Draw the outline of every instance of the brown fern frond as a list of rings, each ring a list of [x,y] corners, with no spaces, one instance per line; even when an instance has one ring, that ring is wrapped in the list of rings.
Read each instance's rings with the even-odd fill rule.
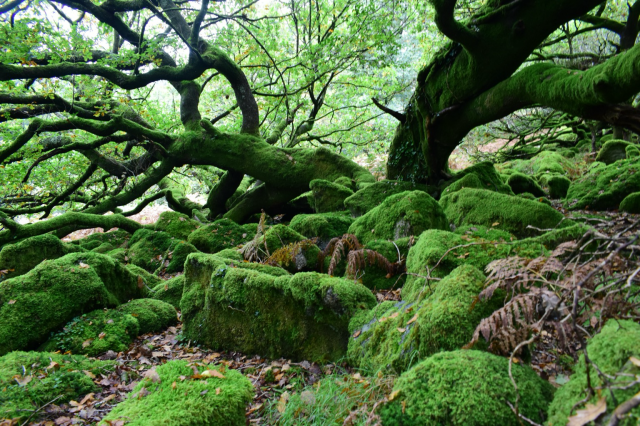
[[[571,253],[575,251],[578,247],[578,245],[576,241],[568,241],[563,243],[562,243],[555,248],[551,254],[551,257],[556,258],[561,257],[566,253]]]
[[[341,237],[336,237],[330,240],[325,249],[318,254],[319,265],[323,266],[325,258],[331,253],[331,260],[327,274],[332,275],[343,256],[347,256],[350,251],[354,250],[358,250],[362,248],[362,246],[355,235],[351,234],[345,234]]]

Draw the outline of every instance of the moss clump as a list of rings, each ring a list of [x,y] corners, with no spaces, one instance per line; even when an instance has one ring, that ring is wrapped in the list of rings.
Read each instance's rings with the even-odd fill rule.
[[[80,401],[84,395],[93,392],[99,392],[100,389],[84,371],[97,375],[101,373],[105,374],[113,369],[113,362],[90,360],[82,356],[75,356],[41,352],[24,352],[16,351],[0,357],[0,419],[18,419],[18,424],[30,417],[33,411],[41,407],[55,399],[55,404],[62,404],[73,400]],[[16,378],[28,382],[22,386],[17,383]],[[37,422],[40,416],[36,414],[30,421]]]
[[[148,287],[148,288],[152,288],[159,284],[163,280],[155,275],[151,273],[136,265],[130,264],[125,265],[126,269],[136,276],[139,281],[142,280],[142,283]]]
[[[111,257],[115,260],[121,263],[126,263],[128,262],[127,249],[123,248],[119,248],[115,249],[105,253],[105,254]]]
[[[145,334],[151,332],[156,332],[168,327],[177,323],[177,317],[175,308],[169,303],[154,299],[149,298],[133,300],[118,307],[117,310],[124,314],[128,314],[136,318],[139,324],[139,334]]]
[[[625,212],[635,214],[640,214],[640,192],[636,192],[631,194],[630,194],[624,198],[620,205],[619,210]]]
[[[74,241],[74,243],[87,250],[95,249],[104,243],[109,243],[115,247],[121,247],[127,243],[131,235],[126,231],[118,229],[117,230],[104,233],[102,232],[96,232],[82,239]]]
[[[227,259],[239,261],[243,261],[244,260],[243,256],[238,249],[225,249],[215,253],[219,256]]]
[[[344,200],[344,206],[349,209],[353,217],[358,217],[366,213],[383,202],[389,196],[403,192],[424,189],[424,187],[410,182],[389,180],[383,180],[369,185],[358,191],[351,196]]]
[[[586,174],[571,184],[568,191],[565,204],[570,209],[583,209],[604,210],[617,208],[622,200],[629,194],[640,191],[640,159],[634,158],[627,160],[621,160],[607,166],[600,162],[594,163]]]
[[[226,218],[225,219],[215,220],[212,224],[198,228],[198,229],[190,234],[188,241],[199,250],[208,253],[215,253],[226,248],[232,248],[241,244],[251,239],[254,235],[240,225]]]
[[[537,197],[532,194],[528,192],[524,192],[524,193],[517,194],[518,197],[538,202],[551,206],[551,202],[548,199],[544,197]]]
[[[450,352],[443,352],[433,355],[402,375],[394,384],[394,399],[379,410],[384,426],[407,425],[440,425],[465,426],[520,425],[520,421],[505,401],[515,404],[516,394],[508,373],[508,359],[478,351],[457,350]],[[551,385],[537,376],[531,368],[515,364],[512,368],[512,373],[520,394],[518,407],[522,414],[535,422],[542,423],[549,403],[553,395],[553,389]]]
[[[183,241],[173,242],[170,248],[169,259],[169,263],[166,268],[166,272],[169,273],[182,272],[184,268],[184,263],[186,259],[189,254],[199,252],[196,247],[189,243]]]
[[[626,158],[628,159],[640,157],[640,150],[637,146],[633,145],[628,145],[625,150]]]
[[[176,426],[199,425],[234,426],[245,424],[245,410],[253,395],[253,388],[251,381],[235,370],[221,368],[215,368],[225,378],[209,377],[203,372],[214,368],[210,366],[193,367],[184,360],[171,361],[156,368],[159,379],[145,378],[135,387],[129,397],[114,408],[99,425],[105,426],[119,420],[124,420],[127,425],[136,426],[159,425],[159,424]],[[195,375],[192,368],[198,368],[201,378]]]
[[[50,234],[46,234],[25,239],[17,243],[3,246],[0,252],[0,270],[5,270],[8,272],[0,278],[0,282],[4,279],[15,277],[26,273],[46,259],[55,259],[63,256],[69,253],[78,251],[78,248],[69,244],[65,244],[58,238]]]
[[[567,195],[567,192],[571,183],[570,179],[565,176],[557,174],[544,174],[540,176],[539,180],[542,185],[548,189],[549,195],[552,199],[556,199],[563,198]]]
[[[567,170],[571,167],[571,161],[563,156],[559,153],[554,151],[543,151],[528,160],[516,160],[502,164],[502,167],[506,169],[512,169],[513,171],[523,173],[527,175],[538,177],[543,174],[552,173],[565,175]]]
[[[60,329],[75,317],[100,308],[116,306],[130,299],[143,297],[147,290],[138,286],[138,279],[122,265],[107,256],[89,252],[69,254],[61,258],[43,262],[26,274],[3,282],[0,286],[0,355],[10,351],[36,348],[48,338],[50,333]]]
[[[300,273],[293,276],[283,276],[277,277],[256,271],[229,266],[221,259],[214,256],[191,255],[186,263],[185,286],[181,303],[185,337],[214,348],[240,351],[246,353],[256,353],[269,357],[284,357],[314,361],[323,361],[339,359],[346,353],[349,321],[354,314],[362,309],[369,309],[375,305],[375,298],[367,288],[351,281],[315,273]]]
[[[274,261],[284,268],[291,272],[296,272],[304,270],[316,270],[318,266],[318,256],[320,252],[318,246],[309,241],[304,241],[308,239],[291,228],[281,224],[270,227],[258,241],[258,247],[267,251]],[[291,248],[281,255],[276,255],[276,251],[282,248]],[[304,242],[298,246],[295,245]]]
[[[182,274],[171,279],[159,284],[153,288],[149,295],[150,298],[160,300],[170,304],[176,309],[180,309],[180,299],[181,301],[184,285],[184,277]]]
[[[327,241],[335,237],[339,237],[346,233],[349,227],[352,223],[353,219],[346,215],[338,213],[326,213],[322,214],[300,214],[295,216],[290,223],[290,228],[308,238],[312,238],[316,237],[323,241]]]
[[[152,273],[161,266],[161,262],[164,256],[171,246],[173,242],[173,238],[170,234],[163,232],[155,232],[149,229],[140,229],[133,234],[129,243],[130,248],[128,254],[130,262]]]
[[[538,183],[532,178],[522,173],[517,172],[510,175],[508,179],[507,183],[511,188],[515,194],[530,193],[536,197],[542,197],[546,195]]]
[[[468,173],[458,180],[455,181],[449,185],[442,191],[442,195],[446,195],[457,191],[463,188],[484,188],[484,187],[480,179],[476,173]]]
[[[346,176],[341,176],[334,180],[334,183],[344,186],[353,191],[355,188],[355,181],[352,179]]]
[[[623,140],[614,139],[606,141],[598,153],[595,160],[599,162],[602,162],[608,165],[613,163],[619,160],[623,160],[627,158],[626,153],[626,148],[631,145],[629,142]]]
[[[448,219],[456,226],[467,225],[481,225],[489,227],[494,226],[507,231],[519,237],[533,235],[537,232],[526,227],[530,225],[538,228],[547,229],[556,227],[565,216],[551,207],[538,202],[485,190],[466,188],[442,198],[440,202]]]
[[[614,388],[620,388],[629,387],[625,390],[619,389],[612,390],[616,402],[612,399],[611,392],[603,390],[601,395],[593,397],[585,403],[595,404],[599,396],[607,398],[607,412],[602,420],[602,424],[607,424],[610,416],[617,405],[627,400],[640,391],[640,385],[628,386],[640,372],[639,368],[629,361],[630,356],[640,357],[640,325],[632,321],[610,319],[598,334],[587,343],[587,350],[590,360],[597,365],[600,371],[610,377],[621,371],[625,374],[612,379],[610,385]],[[587,381],[587,371],[582,354],[569,381],[557,391],[549,410],[549,425],[566,425],[572,409],[575,404],[586,397]],[[627,426],[637,425],[640,418],[640,408],[635,408],[626,419],[619,424]],[[593,367],[589,369],[591,386],[595,389],[604,386],[598,373]],[[575,409],[583,409],[585,406],[579,406]]]
[[[384,302],[365,315],[360,315],[351,320],[348,357],[351,364],[371,372],[384,369],[399,373],[404,371],[421,360],[439,351],[458,349],[470,341],[474,331],[481,319],[489,315],[501,302],[478,302],[477,295],[483,288],[485,277],[478,269],[470,265],[464,265],[457,268],[443,280],[431,283],[430,287],[425,287],[426,298],[417,303],[403,302]]]
[[[43,345],[42,349],[46,351],[53,351],[70,352],[74,354],[83,354],[91,356],[96,356],[111,350],[118,352],[127,350],[130,343],[139,334],[139,325],[137,319],[130,315],[114,310],[98,310],[75,318],[60,331],[56,333]]]
[[[349,229],[349,233],[355,234],[361,243],[365,244],[370,241],[382,239],[395,240],[413,235],[418,235],[428,229],[449,229],[448,220],[438,202],[425,192],[421,191],[407,191],[389,197],[381,204],[355,220]]]
[[[506,184],[496,170],[493,164],[488,161],[484,161],[467,168],[457,173],[452,180],[446,183],[447,187],[456,184],[456,182],[462,179],[471,179],[473,182],[473,178],[466,178],[467,175],[473,174],[477,177],[481,184],[480,188],[506,194],[513,195],[511,188]],[[445,195],[449,193],[457,191],[460,184],[458,184],[448,191],[443,190],[441,194]],[[463,187],[476,187],[474,186],[467,185]]]
[[[344,200],[355,193],[352,190],[340,184],[321,179],[315,179],[310,182],[309,186],[312,192],[313,202],[313,207],[316,213],[322,213],[344,210]]]
[[[168,233],[173,237],[180,240],[187,240],[190,234],[195,230],[201,226],[201,224],[185,215],[174,211],[166,211],[161,214],[154,226],[154,231],[162,231]]]

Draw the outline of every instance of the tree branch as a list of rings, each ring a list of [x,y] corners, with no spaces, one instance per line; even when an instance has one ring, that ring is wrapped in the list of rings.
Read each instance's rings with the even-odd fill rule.
[[[370,98],[373,102],[379,109],[397,119],[401,123],[405,123],[406,119],[406,115],[402,113],[400,113],[387,107],[383,105],[375,98]]]

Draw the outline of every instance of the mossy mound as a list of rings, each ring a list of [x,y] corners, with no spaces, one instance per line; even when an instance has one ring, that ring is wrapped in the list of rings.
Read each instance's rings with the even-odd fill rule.
[[[234,248],[235,249],[225,249],[215,253],[219,256],[227,259],[239,261],[243,261],[244,259],[243,255],[242,254],[239,250]]]
[[[568,191],[565,204],[570,209],[586,209],[599,210],[616,209],[624,198],[629,194],[640,191],[640,158],[621,160],[607,166],[599,162],[595,163],[586,174],[572,183]]]
[[[117,310],[125,314],[128,314],[136,318],[139,324],[139,334],[145,334],[151,332],[157,332],[177,323],[177,317],[175,308],[169,303],[154,299],[148,298],[136,299],[119,306]]]
[[[351,335],[348,351],[348,360],[354,366],[372,372],[383,369],[401,373],[419,361],[439,351],[458,349],[470,341],[474,331],[481,319],[487,316],[497,307],[497,303],[478,302],[477,296],[483,288],[485,277],[478,269],[470,265],[464,265],[457,268],[440,282],[433,281],[426,290],[428,296],[418,303],[402,302],[384,302],[365,314],[357,315],[349,325]]]
[[[395,240],[413,235],[418,235],[428,229],[449,229],[448,220],[438,202],[425,192],[421,191],[408,191],[387,197],[381,205],[374,208],[362,216],[356,219],[349,229],[349,233],[354,234],[363,245],[372,240]]]
[[[459,350],[450,352],[441,352],[428,358],[399,377],[394,386],[394,399],[379,410],[384,426],[404,425],[501,426],[520,425],[520,421],[504,400],[514,405],[516,399],[515,390],[508,373],[508,360],[488,353],[469,350]],[[549,403],[553,395],[553,388],[549,383],[538,377],[530,367],[513,364],[512,373],[520,395],[518,407],[521,414],[536,422],[542,423]]]
[[[184,261],[187,255],[197,251],[195,247],[183,240],[178,240],[166,232],[157,232],[147,229],[140,229],[134,233],[129,242],[130,248],[127,254],[130,262],[152,273],[162,266],[167,266],[167,272],[177,272],[182,271]],[[169,263],[163,264],[163,260]]]
[[[631,145],[629,142],[622,140],[617,139],[613,139],[605,142],[601,149],[596,157],[595,161],[602,162],[608,165],[620,160],[626,159],[626,148]]]
[[[320,252],[318,246],[301,234],[289,227],[281,224],[270,227],[258,241],[258,246],[260,250],[265,250],[269,255],[272,262],[291,272],[316,270],[318,267],[318,256]]]
[[[107,256],[89,252],[69,254],[59,259],[44,261],[26,274],[0,283],[0,355],[10,351],[36,348],[48,338],[50,333],[60,329],[75,317],[100,308],[116,306],[131,299],[144,297],[147,289],[139,285],[137,277],[124,267]]]
[[[181,305],[185,337],[219,350],[233,350],[275,358],[282,357],[301,360],[316,361],[336,360],[345,355],[348,338],[348,323],[352,316],[360,310],[372,308],[376,303],[375,298],[367,288],[351,281],[316,273],[299,273],[293,276],[276,276],[266,273],[267,269],[259,271],[230,267],[221,258],[214,256],[192,255],[187,260],[185,274],[185,285]]]
[[[517,172],[510,175],[508,179],[507,183],[511,188],[515,194],[530,193],[537,197],[542,197],[546,195],[538,183],[532,178],[522,173]]]
[[[476,173],[468,173],[461,178],[455,181],[449,185],[442,191],[442,195],[446,195],[457,191],[463,188],[480,188],[484,189],[482,182]]]
[[[63,355],[54,353],[15,351],[0,357],[0,413],[0,418],[15,419],[18,425],[31,416],[33,411],[54,400],[56,404],[62,404],[73,400],[80,401],[84,395],[93,392],[97,392],[101,390],[84,371],[90,372],[95,375],[106,374],[113,369],[113,362],[90,360],[82,356]],[[36,422],[40,420],[40,416],[36,414],[31,418],[31,422]],[[17,380],[21,381],[25,385],[20,385]]]
[[[565,176],[557,174],[544,174],[540,176],[539,180],[542,185],[548,189],[549,195],[552,199],[557,199],[564,198],[567,194],[567,192],[571,183],[570,179]]]
[[[356,184],[354,180],[349,177],[345,176],[340,176],[334,180],[334,183],[344,186],[348,188],[353,191],[356,187]]]
[[[244,425],[246,405],[250,402],[253,396],[253,387],[251,381],[235,370],[210,367],[195,367],[182,360],[174,360],[156,368],[157,377],[146,377],[133,390],[128,398],[116,406],[98,425],[107,426],[119,420],[125,421],[127,425],[136,426],[158,425],[175,426],[207,425],[226,426]],[[216,370],[217,377],[206,372]],[[200,374],[194,374],[193,368],[198,368]]]
[[[180,309],[180,299],[181,301],[184,285],[184,275],[180,275],[161,283],[154,287],[148,297],[163,301],[170,304],[176,309]]]
[[[633,145],[628,145],[625,150],[627,160],[628,159],[630,159],[640,157],[640,150],[637,146]]]
[[[145,285],[149,288],[152,288],[159,284],[162,280],[162,279],[138,266],[133,264],[126,264],[125,266],[127,270],[128,270],[137,277],[139,282],[141,281]]]
[[[110,309],[108,310],[98,310],[75,318],[64,326],[63,330],[56,333],[40,348],[46,351],[57,351],[96,356],[111,350],[117,352],[125,351],[131,342],[139,333],[139,322],[131,315]]]
[[[118,229],[118,230],[106,232],[97,232],[89,235],[82,239],[73,241],[72,243],[81,247],[86,250],[92,250],[100,246],[105,243],[108,243],[117,248],[125,246],[131,236],[128,232]]]
[[[497,171],[492,163],[488,161],[484,161],[469,167],[455,174],[452,179],[444,184],[447,187],[455,185],[451,190],[446,191],[446,188],[440,192],[444,195],[454,192],[461,188],[461,184],[456,184],[459,180],[466,179],[473,181],[476,179],[466,177],[469,175],[475,175],[481,184],[480,188],[506,194],[513,195],[511,188],[507,185],[503,179]],[[466,185],[465,187],[476,187],[474,186]]]
[[[187,240],[190,234],[201,226],[201,224],[185,215],[174,211],[166,211],[160,215],[154,226],[154,230],[168,233],[173,237],[180,240]]]
[[[406,279],[406,275],[402,274],[398,275],[390,275],[388,271],[377,264],[370,262],[366,253],[364,259],[364,265],[356,271],[356,275],[361,283],[368,288],[380,290],[393,288],[396,289],[402,288]],[[365,250],[372,250],[382,255],[391,263],[395,263],[407,258],[410,246],[410,238],[402,238],[395,241],[377,240],[369,241],[364,247]]]
[[[609,390],[602,392],[601,396],[607,399],[607,411],[602,419],[601,424],[607,424],[612,413],[616,406],[627,400],[640,391],[640,385],[628,386],[640,373],[640,368],[629,361],[630,356],[640,357],[640,325],[632,321],[611,319],[587,344],[587,352],[591,361],[598,366],[599,370],[610,378],[620,371],[624,373],[611,380],[611,388],[617,388],[612,391],[615,397],[614,401]],[[558,390],[549,409],[549,426],[566,425],[572,409],[574,405],[585,398],[588,385],[586,368],[583,355],[581,355],[569,382]],[[640,408],[635,408],[626,419],[619,424],[627,426],[637,425],[640,418]],[[604,386],[599,375],[592,366],[590,372],[590,384],[595,389]],[[595,404],[599,396],[595,396],[585,403]],[[580,405],[575,409],[583,409],[585,405]],[[619,388],[629,388],[624,390]]]
[[[4,245],[0,251],[0,270],[4,270],[7,272],[0,277],[0,283],[3,279],[7,279],[23,275],[46,259],[55,259],[63,256],[66,254],[81,251],[77,246],[63,243],[60,239],[50,234],[45,234],[22,240],[14,244]]]
[[[322,214],[300,214],[295,216],[289,224],[290,228],[299,233],[307,238],[318,238],[320,242],[326,242],[335,237],[339,237],[348,232],[349,226],[353,223],[353,219],[345,214],[337,213],[326,213]]]
[[[640,192],[636,192],[626,196],[620,204],[619,210],[629,213],[636,214],[640,214]]]
[[[565,216],[551,207],[538,202],[480,189],[466,188],[441,198],[440,202],[448,219],[457,227],[464,225],[481,225],[489,227],[497,227],[520,237],[534,235],[539,231],[527,229],[529,225],[543,229],[555,228]]]
[[[565,175],[567,170],[572,166],[571,161],[555,151],[543,151],[528,160],[515,160],[503,164],[502,168],[506,170],[512,169],[511,170],[531,176],[537,177],[543,174],[553,173],[558,174]]]
[[[199,252],[199,250],[193,245],[182,240],[178,241],[174,241],[170,247],[168,255],[168,264],[165,271],[168,273],[182,272],[184,268],[184,263],[186,259],[189,254]]]
[[[413,191],[425,188],[410,182],[387,180],[383,180],[369,185],[358,191],[344,201],[344,205],[351,213],[353,217],[357,217],[361,216],[382,203],[388,197],[392,195],[407,191]]]
[[[322,213],[340,211],[344,209],[344,200],[355,193],[349,188],[340,184],[320,179],[315,179],[310,182],[309,186],[312,193],[314,211],[317,213]]]
[[[532,194],[528,192],[524,192],[524,193],[517,194],[517,197],[534,201],[538,202],[551,206],[551,203],[547,198],[543,197],[537,197]]]
[[[215,220],[212,224],[200,227],[189,235],[188,241],[199,250],[206,253],[214,253],[227,248],[232,248],[244,243],[253,238],[255,232],[251,233],[248,229],[226,218],[225,219]]]

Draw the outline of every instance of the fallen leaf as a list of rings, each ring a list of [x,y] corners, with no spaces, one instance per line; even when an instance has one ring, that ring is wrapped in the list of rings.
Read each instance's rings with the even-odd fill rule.
[[[586,405],[585,409],[581,410],[578,410],[574,416],[569,417],[568,421],[567,426],[582,426],[596,419],[601,415],[607,411],[606,398],[600,398],[595,405],[589,404]]]
[[[389,395],[388,399],[389,401],[393,401],[398,395],[400,392],[400,390],[395,390]]]
[[[60,366],[57,362],[51,361],[50,365],[46,368],[49,369],[57,370],[61,367]]]
[[[101,339],[103,339],[106,335],[106,333],[105,332],[101,332],[98,337]]]
[[[153,353],[152,351],[152,356],[158,358],[164,357],[165,355],[165,353],[163,352],[158,352],[154,351]]]
[[[397,331],[401,333],[404,333],[406,330],[406,328],[397,328]]]
[[[221,392],[221,388],[219,387],[217,388],[216,389],[216,395],[219,395]]]
[[[90,265],[86,264],[82,262],[80,262],[78,266],[80,267],[78,268],[85,269],[90,268]]]
[[[353,335],[352,337],[355,338],[359,337],[361,333],[361,330],[357,330]]]
[[[94,379],[97,377],[94,374],[87,370],[83,370],[83,372],[84,374],[92,379]]]
[[[155,368],[148,370],[144,375],[145,378],[147,378],[156,383],[160,383],[161,381],[161,379],[159,375],[156,371]]]
[[[414,322],[418,319],[418,315],[417,313],[405,324],[408,325]]]
[[[278,412],[282,414],[285,410],[286,409],[286,405],[290,397],[290,395],[288,392],[284,392],[281,396],[278,402],[277,407]]]
[[[30,382],[34,378],[30,375],[26,376],[14,375],[13,378],[18,384],[20,387],[24,386]]]
[[[15,304],[16,302],[16,300],[9,300],[8,303],[10,305]]]
[[[389,317],[383,317],[379,319],[380,324],[381,323],[385,322],[388,318]]]
[[[200,395],[206,395],[208,393],[208,389],[206,389],[202,391],[201,390]]]
[[[137,280],[137,284],[138,288],[142,289],[144,286],[144,281],[142,277],[140,276],[138,276]]]
[[[174,381],[171,386],[172,389],[175,390],[177,386],[177,383]]]
[[[391,317],[389,318],[394,318],[398,317],[399,313],[400,312],[395,312],[389,316]]]
[[[492,227],[498,226],[500,223],[498,222],[494,222],[493,224],[492,222]]]
[[[640,367],[640,359],[639,359],[635,357],[631,356],[630,359],[631,363],[633,363],[636,367]]]
[[[315,404],[316,400],[315,394],[311,391],[306,390],[302,392],[301,391],[300,398],[301,402],[305,405],[309,406],[310,405]]]
[[[213,377],[219,378],[221,379],[225,379],[225,376],[218,371],[216,370],[207,370],[203,372],[202,371],[201,376],[206,378]]]

